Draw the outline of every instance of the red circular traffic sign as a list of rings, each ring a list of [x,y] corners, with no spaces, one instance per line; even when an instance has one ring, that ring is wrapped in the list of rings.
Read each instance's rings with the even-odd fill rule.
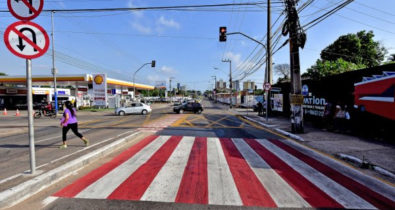
[[[8,49],[15,55],[22,58],[29,59],[33,59],[41,56],[48,50],[49,46],[49,36],[43,28],[37,24],[30,22],[19,21],[12,24],[8,27],[4,33],[4,41]]]
[[[265,83],[264,86],[264,90],[269,91],[271,88],[271,84],[269,83]]]
[[[18,19],[26,21],[31,20],[37,17],[41,12],[43,8],[44,2],[44,0],[7,0],[7,2],[8,8],[11,14]]]

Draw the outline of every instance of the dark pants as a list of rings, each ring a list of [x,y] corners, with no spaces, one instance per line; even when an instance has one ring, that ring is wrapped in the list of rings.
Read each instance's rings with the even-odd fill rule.
[[[72,123],[74,124],[69,124],[65,127],[63,127],[62,131],[62,135],[63,141],[66,141],[67,137],[67,133],[69,130],[70,129],[72,130],[74,134],[80,138],[81,138],[84,136],[78,132],[78,123]]]

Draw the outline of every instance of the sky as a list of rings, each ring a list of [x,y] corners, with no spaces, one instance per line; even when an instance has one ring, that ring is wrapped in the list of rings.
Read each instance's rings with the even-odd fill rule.
[[[206,90],[213,87],[214,82],[213,77],[228,81],[229,64],[221,61],[223,59],[231,59],[233,79],[252,80],[260,87],[263,83],[265,71],[265,64],[251,72],[251,67],[256,67],[259,60],[264,54],[257,43],[238,35],[227,36],[227,42],[218,42],[219,26],[226,26],[228,32],[242,32],[264,43],[267,30],[267,4],[252,7],[238,6],[189,10],[156,10],[130,11],[54,13],[54,32],[55,64],[60,74],[105,73],[110,77],[131,82],[133,73],[144,64],[156,60],[157,67],[153,68],[147,65],[137,73],[136,82],[153,85],[164,80],[168,86],[170,77],[174,88],[178,82],[190,89]],[[301,72],[305,72],[319,58],[321,50],[336,40],[339,36],[364,30],[373,30],[375,35],[374,39],[382,44],[391,53],[395,53],[395,0],[356,0],[346,7],[306,31],[307,41],[304,49],[300,50]],[[44,0],[44,10],[61,9],[112,8],[167,6],[209,4],[258,2],[247,0],[201,0],[197,1],[177,0]],[[2,41],[0,45],[0,71],[12,75],[25,75],[25,60],[12,54]],[[302,26],[328,11],[343,0],[314,0],[307,8],[299,12],[300,22]],[[52,66],[51,46],[45,55],[32,61],[32,75],[50,75]],[[19,21],[8,12],[6,0],[0,2],[0,34],[2,38],[7,26]],[[285,18],[283,14],[284,6],[279,0],[272,0],[272,32],[275,32]],[[287,44],[273,55],[273,65],[289,63],[289,46]],[[51,30],[51,12],[43,12],[32,21],[42,26],[50,36]],[[287,39],[281,36],[276,49]],[[310,0],[300,0],[298,6],[299,7]],[[274,75],[275,82],[279,75]]]

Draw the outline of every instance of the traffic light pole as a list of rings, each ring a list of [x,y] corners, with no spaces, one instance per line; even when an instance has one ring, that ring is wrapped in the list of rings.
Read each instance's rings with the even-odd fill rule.
[[[303,120],[303,97],[301,94],[301,79],[300,70],[299,51],[299,47],[305,44],[301,44],[299,31],[299,21],[297,12],[296,7],[295,9],[296,4],[295,0],[287,0],[286,4],[288,15],[288,29],[289,35],[290,53],[291,75],[291,93],[290,97],[291,107],[291,128],[293,133],[304,133]]]
[[[135,77],[138,71],[140,70],[145,66],[149,64],[151,64],[152,67],[155,67],[155,61],[151,61],[153,62],[143,64],[139,69],[134,72],[133,77],[133,97],[135,100],[136,96],[136,88],[135,81]]]
[[[268,0],[267,11],[267,50],[266,48],[267,56],[267,69],[266,73],[267,77],[266,76],[267,81],[266,82],[270,84],[272,83],[272,62],[271,43],[271,2],[272,1]],[[270,90],[267,90],[266,93],[267,93],[266,98],[266,121],[268,121],[268,117],[270,106]]]

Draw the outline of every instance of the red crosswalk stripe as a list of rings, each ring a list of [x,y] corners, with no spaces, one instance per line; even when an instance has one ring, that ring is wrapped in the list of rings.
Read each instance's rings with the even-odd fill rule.
[[[126,150],[116,157],[111,161],[92,171],[90,173],[74,182],[74,183],[54,194],[54,196],[63,197],[74,197],[85,188],[96,181],[102,177],[110,171],[117,167],[127,160],[132,157],[147,145],[156,139],[158,136],[151,135],[147,137],[132,147]]]
[[[320,162],[310,157],[281,142],[277,140],[273,140],[269,140],[274,144],[291,154],[305,162],[319,171],[350,190],[356,194],[372,204],[379,209],[390,209],[395,207],[395,202],[379,194],[348,177]]]
[[[390,191],[391,187],[371,177],[364,177],[370,181],[366,183],[354,180],[349,173],[354,174],[355,169],[337,170],[336,167],[347,167],[337,162],[326,164],[318,153],[308,153],[283,140],[242,139],[170,136],[149,136],[123,152],[112,160],[94,170],[53,195],[58,197],[130,200],[147,200],[151,201],[201,204],[234,205],[269,207],[288,207],[301,208],[305,207],[324,208],[341,208],[390,209],[394,207],[395,191]]]
[[[108,195],[108,199],[127,200],[136,200],[140,199],[159,171],[166,162],[178,144],[181,140],[182,136],[173,136],[145,163],[126,180],[109,196]]]
[[[265,161],[290,185],[313,207],[314,207],[344,208],[329,196],[325,194],[322,190],[317,187],[304,177],[289,166],[276,156],[253,139],[244,139]]]
[[[208,204],[208,188],[207,165],[207,138],[203,137],[197,137],[195,141],[186,167],[183,176],[178,192],[176,199],[176,202],[185,203],[191,203]]]
[[[221,138],[220,140],[224,150],[224,153],[231,171],[241,198],[244,205],[249,206],[254,206],[277,207],[273,200],[269,194],[262,185],[256,176],[235,146],[232,141],[228,138]]]

